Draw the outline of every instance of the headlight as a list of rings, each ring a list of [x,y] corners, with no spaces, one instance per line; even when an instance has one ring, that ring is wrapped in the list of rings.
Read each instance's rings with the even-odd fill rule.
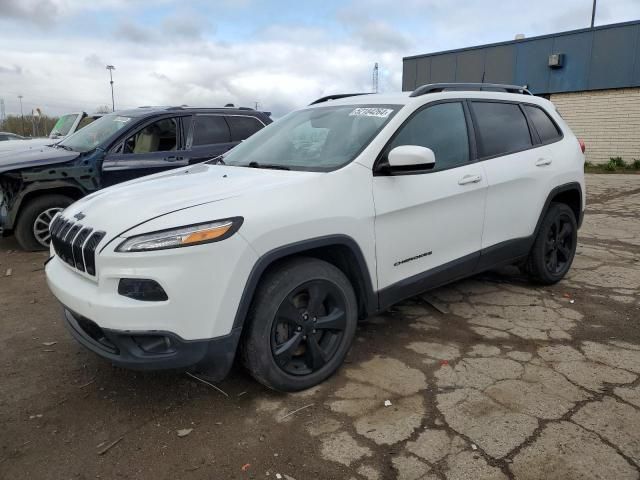
[[[202,223],[144,234],[129,238],[122,242],[115,250],[119,252],[136,252],[158,250],[183,247],[219,241],[227,238],[234,234],[240,227],[243,221],[243,217],[237,217],[217,221]]]

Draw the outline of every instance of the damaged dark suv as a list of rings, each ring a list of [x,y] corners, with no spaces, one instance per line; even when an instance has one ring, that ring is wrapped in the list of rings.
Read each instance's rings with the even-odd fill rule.
[[[242,107],[206,108],[168,107],[144,107],[106,115],[55,145],[24,151],[0,154],[0,233],[4,237],[13,233],[21,247],[26,250],[47,249],[50,240],[49,224],[54,215],[81,197],[105,187],[143,176],[204,161],[222,154],[271,122],[269,113]]]

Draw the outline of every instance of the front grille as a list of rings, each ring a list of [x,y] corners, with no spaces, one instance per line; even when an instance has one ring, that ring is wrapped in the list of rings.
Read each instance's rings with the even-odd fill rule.
[[[93,276],[96,274],[95,267],[95,260],[96,248],[107,233],[100,231],[93,232],[92,228],[84,227],[79,223],[75,223],[58,215],[50,225],[51,240],[54,250],[61,260],[80,271],[85,272]]]

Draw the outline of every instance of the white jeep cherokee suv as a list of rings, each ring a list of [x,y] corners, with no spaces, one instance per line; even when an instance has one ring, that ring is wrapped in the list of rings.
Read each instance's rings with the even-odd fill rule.
[[[352,342],[358,320],[426,290],[504,264],[520,264],[536,282],[550,284],[561,280],[572,264],[585,203],[583,147],[549,101],[533,96],[521,87],[485,84],[439,84],[422,86],[412,93],[328,96],[273,123],[218,159],[114,186],[85,197],[59,214],[51,224],[52,248],[46,271],[49,287],[63,305],[67,326],[81,344],[117,365],[137,369],[195,368],[216,380],[226,376],[237,352],[253,376],[265,385],[284,392],[305,389],[323,381],[340,366]]]

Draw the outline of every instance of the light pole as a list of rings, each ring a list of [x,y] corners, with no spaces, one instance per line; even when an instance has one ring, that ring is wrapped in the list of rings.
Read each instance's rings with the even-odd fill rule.
[[[596,13],[596,6],[597,0],[593,0],[592,14],[591,21],[591,28],[595,27],[594,26],[595,17]]]
[[[24,124],[23,106],[22,101],[23,95],[18,95],[19,101],[20,101],[21,121],[21,132],[23,136],[25,135]]]
[[[112,98],[112,111],[115,111],[114,92],[113,88],[113,84],[114,84],[112,76],[112,71],[116,68],[112,65],[107,65],[105,69],[109,70],[110,78],[110,82]]]

